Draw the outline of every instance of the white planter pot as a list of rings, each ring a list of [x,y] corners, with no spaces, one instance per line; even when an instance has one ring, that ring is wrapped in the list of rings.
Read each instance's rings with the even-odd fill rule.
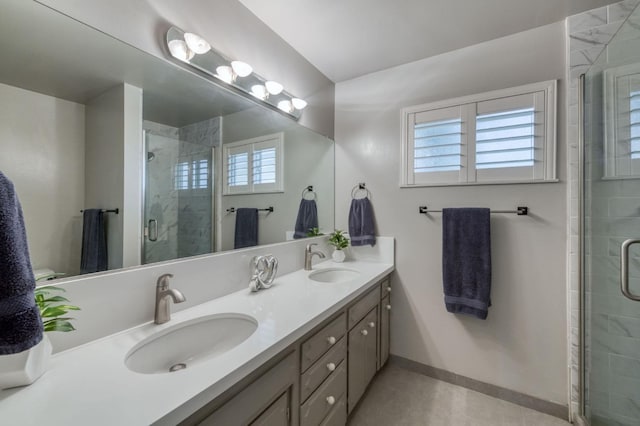
[[[36,381],[46,370],[52,351],[52,346],[49,339],[45,334],[39,344],[25,351],[16,354],[6,355],[0,355],[0,390],[20,386],[28,385]]]
[[[344,251],[345,250],[339,250],[337,249],[333,251],[332,256],[332,260],[337,263],[341,263],[344,262],[346,255]]]

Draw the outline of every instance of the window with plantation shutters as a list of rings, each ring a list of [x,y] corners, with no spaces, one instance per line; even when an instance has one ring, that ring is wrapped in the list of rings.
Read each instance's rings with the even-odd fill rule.
[[[483,184],[513,182],[534,182],[555,181],[555,81],[545,82],[445,101],[405,108],[403,112],[403,186]]]
[[[224,195],[255,193],[276,192],[283,191],[282,151],[283,147],[283,133],[278,133],[261,137],[225,144],[223,146]]]
[[[640,178],[640,65],[634,64],[608,70],[604,72],[605,120],[605,178]]]

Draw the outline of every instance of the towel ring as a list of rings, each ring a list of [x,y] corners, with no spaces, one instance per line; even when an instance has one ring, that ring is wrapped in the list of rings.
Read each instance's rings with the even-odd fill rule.
[[[356,195],[357,195],[359,191],[365,191],[365,196],[360,198],[368,198],[372,197],[370,191],[366,188],[366,184],[364,183],[359,183],[352,188],[351,195],[352,199],[356,199]]]
[[[303,199],[310,200],[316,200],[317,194],[313,191],[313,187],[314,186],[310,185],[303,189],[301,196]],[[312,198],[306,198],[307,195],[312,195]]]

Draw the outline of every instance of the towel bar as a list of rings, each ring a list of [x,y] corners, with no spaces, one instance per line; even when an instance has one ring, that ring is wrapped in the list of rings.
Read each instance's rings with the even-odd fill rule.
[[[103,209],[102,212],[105,213],[112,213],[119,214],[119,208],[115,208],[117,209]],[[83,211],[85,210],[80,210],[81,213],[85,212]]]
[[[491,210],[491,213],[498,213],[515,214],[519,216],[528,215],[528,207],[524,206],[519,206],[514,210]],[[419,214],[441,213],[443,210],[431,210],[426,206],[419,206]]]
[[[274,212],[274,207],[270,206],[271,207],[260,209],[256,209],[259,211],[263,211]],[[230,207],[232,208],[226,209],[226,212],[230,213],[234,213],[236,212],[236,208],[234,207]]]

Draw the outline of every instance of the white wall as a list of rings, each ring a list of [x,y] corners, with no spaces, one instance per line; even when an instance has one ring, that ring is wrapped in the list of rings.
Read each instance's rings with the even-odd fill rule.
[[[140,264],[141,216],[141,171],[143,143],[142,138],[142,93],[140,89],[123,83],[111,89],[86,104],[86,135],[85,208],[120,209],[120,213],[116,215],[112,213],[106,215],[109,270]]]
[[[36,93],[0,83],[0,170],[14,182],[23,208],[33,268],[47,268],[72,275],[77,274],[80,266],[81,234],[82,221],[80,211],[83,207],[84,191],[84,123],[85,109],[83,105]]]
[[[162,58],[167,58],[164,47],[166,32],[171,24],[187,31],[198,33],[209,41],[216,50],[231,58],[246,61],[254,67],[255,72],[266,78],[281,82],[290,93],[307,100],[309,104],[303,113],[300,123],[332,138],[334,129],[334,84],[254,15],[237,0],[183,0],[178,2],[173,0],[137,1],[126,0],[96,1],[89,2],[82,0],[38,0],[47,5],[136,47]]]
[[[393,299],[391,352],[415,361],[561,404],[567,404],[567,381],[565,256],[566,246],[566,194],[564,86],[565,62],[563,22],[550,25],[336,84],[336,226],[346,228],[351,186],[365,181],[372,194],[378,233],[396,237],[396,273]],[[558,183],[487,186],[462,186],[400,189],[401,107],[551,79],[560,79],[558,110]],[[417,213],[419,204],[435,208],[469,206],[485,206],[494,209],[512,209],[520,205],[529,206],[530,216],[492,215],[492,256],[493,262],[492,305],[487,321],[446,313],[443,300],[441,266],[441,216],[435,213],[432,218]]]

